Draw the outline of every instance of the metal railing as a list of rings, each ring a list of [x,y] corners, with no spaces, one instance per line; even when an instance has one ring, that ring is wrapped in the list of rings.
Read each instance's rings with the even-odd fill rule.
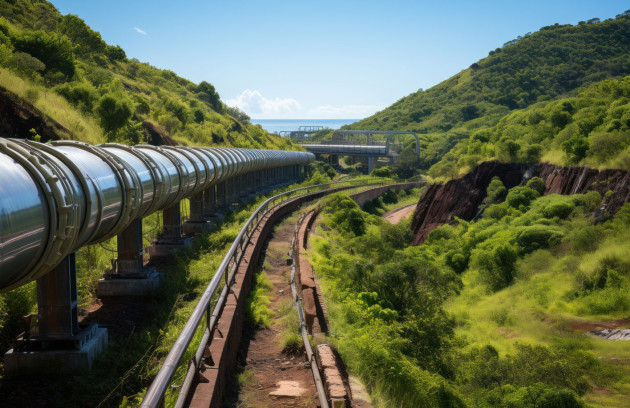
[[[299,244],[299,231],[302,224],[306,218],[306,215],[302,215],[296,225],[291,245],[291,253],[292,263],[290,281],[292,294],[298,314],[300,325],[300,332],[309,364],[310,364],[316,389],[320,403],[320,408],[329,408],[327,395],[323,381],[321,377],[321,372],[315,355],[310,344],[307,327],[305,320],[305,315],[303,309],[296,282],[296,278],[299,261],[299,255],[300,251]],[[301,280],[298,276],[297,280]],[[297,251],[295,246],[298,246]],[[301,282],[300,289],[301,291]]]
[[[210,343],[228,293],[253,232],[254,232],[265,215],[277,206],[291,199],[304,196],[325,190],[332,186],[336,186],[335,191],[368,186],[390,184],[383,181],[373,182],[365,180],[359,180],[338,182],[315,185],[295,189],[275,195],[262,203],[249,218],[237,236],[202,296],[146,393],[140,407],[158,407],[163,405],[165,395],[171,381],[179,365],[204,317],[206,317],[206,328],[200,344],[194,356],[189,362],[189,368],[184,382],[181,387],[176,407],[184,407],[191,386],[201,364],[206,349]],[[223,280],[225,284],[213,309],[212,300]]]

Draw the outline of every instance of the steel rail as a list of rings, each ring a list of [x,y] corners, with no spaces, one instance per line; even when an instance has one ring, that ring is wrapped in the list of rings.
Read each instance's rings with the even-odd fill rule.
[[[299,248],[296,256],[296,245],[300,246],[298,237],[300,228],[306,217],[302,216],[296,225],[291,245],[291,254],[292,262],[290,284],[293,298],[298,314],[300,325],[300,333],[302,337],[307,359],[310,364],[316,389],[320,403],[320,408],[329,408],[329,404],[324,385],[321,375],[320,368],[309,341],[307,328],[303,311],[301,299],[299,296],[295,279],[296,277],[296,266],[299,262]]]
[[[339,189],[356,188],[371,185],[384,185],[383,181],[368,183],[363,180],[328,183],[303,187],[278,194],[264,201],[248,219],[240,231],[192,313],[163,363],[161,368],[146,393],[140,406],[145,408],[162,406],[164,397],[171,381],[204,316],[210,316],[210,310],[211,302],[222,280],[226,279],[225,294],[222,298],[224,303],[234,272],[227,276],[225,271],[232,271],[229,267],[231,262],[235,272],[249,242],[252,233],[259,224],[261,219],[276,206],[290,199],[303,196],[323,190],[332,185],[349,184],[346,188],[340,187]],[[195,354],[188,371],[194,376],[203,356],[203,349],[208,345],[202,343]],[[211,324],[216,326],[217,316],[213,312],[203,337],[207,343],[214,328]],[[187,378],[184,383],[188,389],[181,388],[180,395],[185,395],[178,404],[184,405],[192,380]],[[217,306],[223,307],[218,302]]]

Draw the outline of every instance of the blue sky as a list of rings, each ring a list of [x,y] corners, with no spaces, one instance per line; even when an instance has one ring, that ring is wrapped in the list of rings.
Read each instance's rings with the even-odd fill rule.
[[[213,83],[225,103],[241,107],[254,118],[362,118],[388,106],[400,98],[421,88],[427,89],[455,74],[515,37],[555,23],[572,24],[592,18],[610,18],[630,8],[628,0],[531,0],[518,2],[507,0],[469,1],[450,0],[328,1],[279,1],[181,0],[176,2],[159,0],[110,0],[106,1],[52,0],[62,14],[76,14],[101,33],[106,42],[122,46],[128,56],[174,72],[197,83],[203,80]]]

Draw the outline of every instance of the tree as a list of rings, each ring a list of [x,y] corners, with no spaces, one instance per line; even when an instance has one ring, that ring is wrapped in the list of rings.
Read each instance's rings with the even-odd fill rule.
[[[106,44],[102,39],[100,34],[89,27],[82,19],[75,15],[67,14],[68,15],[62,16],[58,28],[60,32],[68,37],[73,42],[78,45],[79,52],[82,54],[86,54],[94,52],[103,53],[106,49]]]
[[[213,85],[203,80],[197,87],[197,97],[201,100],[209,104],[215,111],[219,113],[223,111],[223,106],[219,95],[216,91]]]
[[[100,119],[101,125],[106,132],[113,132],[121,128],[127,124],[132,115],[132,112],[130,104],[112,94],[106,94],[97,102],[96,112]]]
[[[73,77],[75,73],[75,65],[73,51],[73,46],[69,39],[65,36],[54,33],[46,33],[42,31],[36,31],[32,32],[23,32],[13,38],[15,49],[28,54],[44,63],[47,70],[54,70],[60,72],[67,78]]]

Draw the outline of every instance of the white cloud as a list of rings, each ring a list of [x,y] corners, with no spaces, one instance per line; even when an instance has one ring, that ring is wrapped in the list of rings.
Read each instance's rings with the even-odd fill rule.
[[[142,35],[145,35],[146,37],[147,33],[145,31],[137,27],[133,27],[133,29],[137,32]]]
[[[258,119],[358,119],[367,117],[384,108],[384,106],[376,105],[324,105],[311,108],[303,107],[295,98],[278,98],[270,99],[265,97],[257,90],[246,89],[241,94],[234,98],[228,99],[225,103],[229,106],[237,107],[245,112],[252,117]]]
[[[245,112],[249,115],[256,117],[262,117],[278,118],[283,116],[292,115],[302,110],[300,103],[292,98],[279,98],[269,99],[264,97],[259,91],[255,90],[245,89],[240,95],[235,98],[229,99],[226,102],[227,105],[237,107]]]

